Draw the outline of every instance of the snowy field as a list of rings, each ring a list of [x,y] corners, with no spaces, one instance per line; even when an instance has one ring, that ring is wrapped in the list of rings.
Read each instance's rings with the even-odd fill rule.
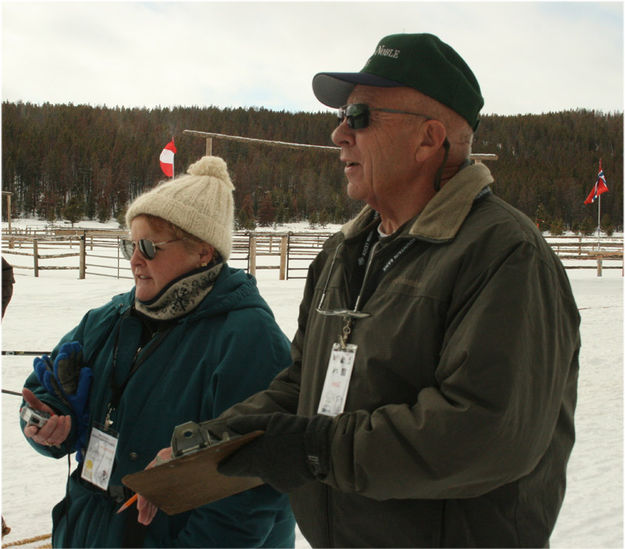
[[[567,495],[550,545],[557,548],[623,548],[623,280],[620,270],[604,270],[603,277],[597,277],[595,270],[570,270],[569,274],[582,319],[582,346],[578,405],[576,414],[577,440],[569,465]],[[105,303],[112,295],[126,291],[131,287],[132,281],[95,277],[78,280],[76,271],[44,271],[36,279],[30,271],[16,270],[14,295],[2,323],[2,350],[50,350],[63,334],[76,325],[88,309]],[[51,532],[50,510],[64,495],[68,461],[47,459],[35,453],[24,440],[19,430],[18,415],[19,397],[2,394],[2,514],[12,532],[2,540],[5,544]],[[298,307],[304,283],[300,280],[278,281],[277,271],[259,271],[258,282],[262,294],[271,306],[282,329],[291,337],[295,332]],[[24,380],[32,369],[32,357],[2,356],[2,388],[20,392]],[[309,546],[299,534],[296,545],[299,549]],[[40,547],[46,541],[37,541],[25,547]]]

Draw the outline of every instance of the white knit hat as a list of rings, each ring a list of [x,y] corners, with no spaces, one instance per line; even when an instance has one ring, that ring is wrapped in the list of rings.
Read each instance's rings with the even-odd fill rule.
[[[126,223],[129,228],[132,219],[141,214],[150,214],[166,220],[215,247],[225,261],[229,258],[231,252],[234,208],[233,203],[233,186],[229,176],[225,161],[219,157],[205,156],[188,168],[187,174],[160,184],[153,189],[137,197],[128,208],[126,215]]]

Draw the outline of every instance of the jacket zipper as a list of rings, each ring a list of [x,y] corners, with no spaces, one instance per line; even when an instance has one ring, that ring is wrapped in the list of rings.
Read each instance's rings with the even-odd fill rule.
[[[327,530],[327,536],[328,542],[327,547],[335,547],[333,525],[331,508],[332,507],[331,488],[327,485],[323,484],[326,494],[326,508]]]

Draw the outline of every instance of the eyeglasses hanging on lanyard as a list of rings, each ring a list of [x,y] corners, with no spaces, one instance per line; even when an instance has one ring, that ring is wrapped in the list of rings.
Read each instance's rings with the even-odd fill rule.
[[[365,271],[365,275],[354,309],[340,308],[342,309],[322,309],[323,305],[338,253],[343,246],[342,242],[336,249],[327,276],[319,303],[315,311],[323,316],[334,317],[342,317],[345,321],[340,338],[341,346],[344,348],[351,333],[351,324],[353,319],[362,319],[370,317],[371,313],[366,313],[358,310],[361,298],[362,288],[365,282],[368,269]]]
[[[346,325],[348,329],[353,319],[362,319],[370,317],[371,314],[359,310],[363,289],[366,284],[374,251],[379,242],[375,242],[370,250],[364,277],[354,308],[350,310],[346,308],[338,309],[322,309],[337,256],[343,245],[342,243],[336,248],[324,286],[322,293],[316,312],[325,316],[339,316],[344,318],[349,321]],[[394,266],[397,261],[416,241],[416,239],[410,239],[384,264],[381,270],[384,275],[387,272]],[[369,237],[363,249],[369,250],[370,244]]]

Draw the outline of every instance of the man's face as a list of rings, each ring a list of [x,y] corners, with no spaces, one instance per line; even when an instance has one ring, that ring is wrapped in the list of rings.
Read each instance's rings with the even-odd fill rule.
[[[357,130],[350,129],[345,119],[332,133],[332,141],[341,148],[341,161],[345,163],[345,174],[348,180],[347,193],[351,199],[366,201],[374,210],[401,194],[404,187],[412,184],[418,171],[418,165],[415,158],[417,133],[426,118],[416,117],[410,115],[372,111],[370,115],[368,127]],[[357,85],[348,98],[348,104],[364,103],[373,108],[386,108],[416,112],[414,97],[407,88],[383,88]]]

